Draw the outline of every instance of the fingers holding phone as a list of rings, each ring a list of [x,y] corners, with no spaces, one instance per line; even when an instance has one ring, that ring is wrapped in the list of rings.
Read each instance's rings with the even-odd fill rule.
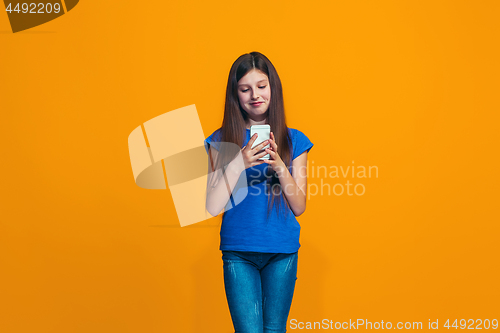
[[[259,159],[268,154],[265,150],[263,150],[266,145],[269,144],[268,140],[264,141],[250,149],[259,135],[257,133],[252,136],[247,145],[243,147],[241,151],[245,166],[245,169],[251,167],[262,164],[265,162]]]

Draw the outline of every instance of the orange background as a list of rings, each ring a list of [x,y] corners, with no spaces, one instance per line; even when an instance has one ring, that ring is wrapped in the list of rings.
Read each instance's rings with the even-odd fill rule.
[[[419,321],[455,319],[500,318],[499,311],[498,140],[499,120],[499,1],[441,1],[305,2],[291,1],[251,2],[161,1],[138,2],[86,0],[61,18],[13,35],[5,12],[0,13],[0,100],[2,111],[2,154],[0,332],[233,332],[224,292],[219,237],[220,217],[180,229],[170,191],[140,189],[133,181],[126,138],[133,129],[153,117],[195,103],[206,137],[221,125],[227,75],[233,61],[244,52],[259,51],[271,58],[283,83],[288,126],[302,130],[315,145],[309,155],[309,164],[332,166],[378,166],[379,178],[349,180],[366,186],[364,196],[315,195],[310,198],[306,212],[298,218],[302,228],[296,289],[289,318],[304,322],[322,320]],[[333,186],[348,179],[324,179]],[[309,184],[320,184],[320,178],[309,178]]]

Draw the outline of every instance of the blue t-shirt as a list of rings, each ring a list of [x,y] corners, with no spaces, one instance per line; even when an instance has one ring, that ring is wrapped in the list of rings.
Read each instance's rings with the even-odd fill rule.
[[[282,198],[280,212],[275,205],[267,218],[268,199],[266,168],[270,168],[269,164],[263,163],[246,169],[247,185],[246,196],[241,200],[236,199],[241,188],[231,194],[238,204],[224,213],[220,233],[220,250],[261,252],[270,253],[295,253],[300,247],[299,239],[300,233],[300,226],[294,214]],[[292,141],[292,160],[313,147],[313,143],[309,140],[307,136],[297,129],[288,128]],[[208,154],[209,143],[220,141],[220,128],[205,139],[204,143]],[[246,137],[242,147],[246,145],[250,139],[250,129],[246,129]],[[282,210],[286,211],[286,217],[280,216]]]

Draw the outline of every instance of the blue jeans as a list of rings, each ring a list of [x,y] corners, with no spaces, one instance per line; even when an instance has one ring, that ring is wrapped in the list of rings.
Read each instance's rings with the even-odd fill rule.
[[[222,250],[225,290],[235,333],[251,333],[286,332],[287,321],[297,277],[297,267],[298,251],[290,254],[284,253],[269,253],[234,251],[226,251]]]

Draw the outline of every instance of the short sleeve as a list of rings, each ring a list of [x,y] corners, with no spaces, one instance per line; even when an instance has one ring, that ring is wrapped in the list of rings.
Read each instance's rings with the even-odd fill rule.
[[[215,149],[218,150],[218,147],[217,142],[220,141],[220,130],[217,130],[214,132],[204,140],[204,144],[207,154],[208,154],[210,146],[211,145],[213,144]],[[212,143],[216,142],[215,143],[215,144]]]
[[[309,152],[310,150],[313,146],[314,145],[305,134],[298,130],[291,129],[294,135],[292,140],[293,144],[293,156],[292,160],[299,156],[303,153],[305,152]]]

